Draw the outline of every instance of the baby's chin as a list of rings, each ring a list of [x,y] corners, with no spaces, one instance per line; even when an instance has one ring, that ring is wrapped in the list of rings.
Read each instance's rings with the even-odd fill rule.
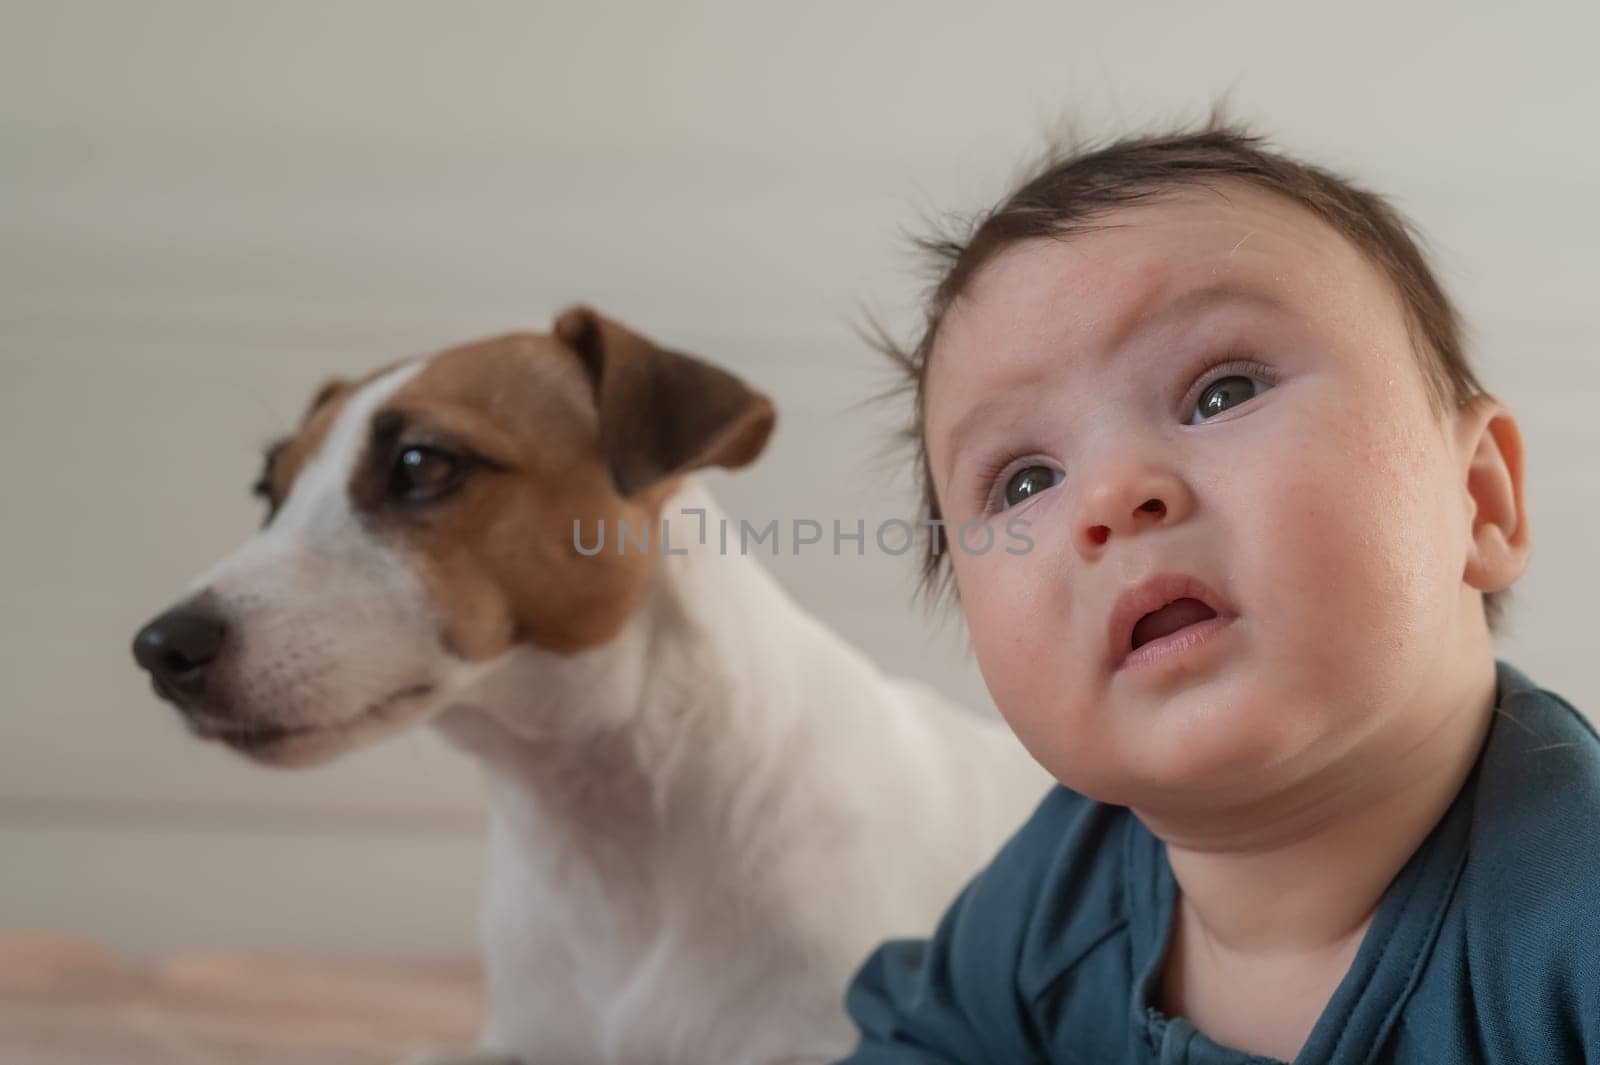
[[[1219,696],[1213,699],[1172,700],[1174,704],[1141,721],[1106,722],[1095,743],[1051,744],[1054,750],[1034,750],[1035,756],[1065,786],[1099,801],[1123,806],[1179,809],[1238,807],[1272,798],[1316,771],[1314,741],[1320,731],[1314,724],[1293,721],[1279,700]]]

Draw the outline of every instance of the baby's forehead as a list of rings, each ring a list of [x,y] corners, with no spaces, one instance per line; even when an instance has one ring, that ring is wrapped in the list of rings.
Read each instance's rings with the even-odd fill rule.
[[[972,277],[960,302],[970,304],[1002,290],[1050,277],[1055,289],[1078,296],[1075,307],[1111,312],[1123,303],[1139,306],[1165,291],[1230,278],[1290,297],[1313,297],[1321,286],[1355,275],[1366,280],[1375,267],[1346,238],[1307,209],[1280,196],[1232,182],[1225,188],[1183,188],[1169,191],[1150,201],[1104,213],[1075,224],[1061,235],[1023,239],[1001,248]]]
[[[1386,277],[1354,244],[1306,208],[1275,194],[1230,181],[1225,188],[1182,188],[1145,203],[1098,215],[1083,228],[1060,236],[1026,238],[1001,248],[973,274],[942,316],[930,355],[930,373],[947,350],[995,352],[1008,345],[1049,346],[1058,350],[1109,351],[1157,317],[1176,319],[1219,311],[1340,319],[1354,326],[1403,312],[1398,295]]]
[[[1367,370],[1386,371],[1415,360],[1409,323],[1400,294],[1386,274],[1349,240],[1299,204],[1260,190],[1231,186],[1225,190],[1192,189],[1099,216],[1089,230],[1056,237],[1027,238],[1001,249],[973,276],[938,324],[921,383],[925,438],[938,451],[937,440],[1005,402],[1006,397],[1048,386],[1053,393],[1083,375],[1086,394],[1104,388],[1115,374],[1127,377],[1143,373],[1166,353],[1247,341],[1253,333],[1265,346],[1361,362]]]

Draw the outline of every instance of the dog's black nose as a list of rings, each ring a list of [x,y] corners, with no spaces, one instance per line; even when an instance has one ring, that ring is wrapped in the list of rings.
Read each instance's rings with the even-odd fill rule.
[[[141,629],[133,640],[133,654],[138,664],[151,673],[159,685],[181,695],[199,695],[204,689],[207,670],[216,658],[222,646],[226,630],[224,623],[214,615],[191,605],[177,607],[161,615]]]

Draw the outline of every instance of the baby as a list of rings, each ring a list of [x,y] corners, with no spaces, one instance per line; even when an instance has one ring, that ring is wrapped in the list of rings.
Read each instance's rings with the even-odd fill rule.
[[[1530,558],[1522,441],[1515,417],[1479,385],[1463,356],[1458,317],[1395,211],[1371,192],[1278,153],[1215,114],[1200,132],[1134,138],[1053,158],[960,240],[924,242],[941,260],[920,342],[894,354],[910,374],[927,513],[948,524],[924,578],[935,587],[952,573],[982,675],[1004,719],[1060,785],[952,905],[929,940],[885,942],[855,975],[845,1003],[862,1036],[850,1063],[1305,1063],[1600,1063],[1600,736],[1570,704],[1493,655],[1503,596]],[[1028,550],[962,550],[1005,524],[1026,531]]]

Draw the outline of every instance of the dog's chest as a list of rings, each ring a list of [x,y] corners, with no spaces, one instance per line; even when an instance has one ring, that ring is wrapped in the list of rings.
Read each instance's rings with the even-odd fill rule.
[[[797,1032],[817,1041],[821,1061],[849,1050],[849,1034],[833,994],[849,974],[803,948],[784,909],[703,874],[690,884],[663,875],[674,863],[635,853],[638,865],[630,871],[620,856],[615,865],[546,853],[536,857],[502,825],[491,831],[489,881],[483,916],[483,934],[489,981],[490,1025],[504,1045],[561,1053],[551,1060],[602,1063],[648,1060],[666,1065],[744,1065],[793,1047]],[[763,1017],[763,1024],[729,1023],[732,1018]]]

